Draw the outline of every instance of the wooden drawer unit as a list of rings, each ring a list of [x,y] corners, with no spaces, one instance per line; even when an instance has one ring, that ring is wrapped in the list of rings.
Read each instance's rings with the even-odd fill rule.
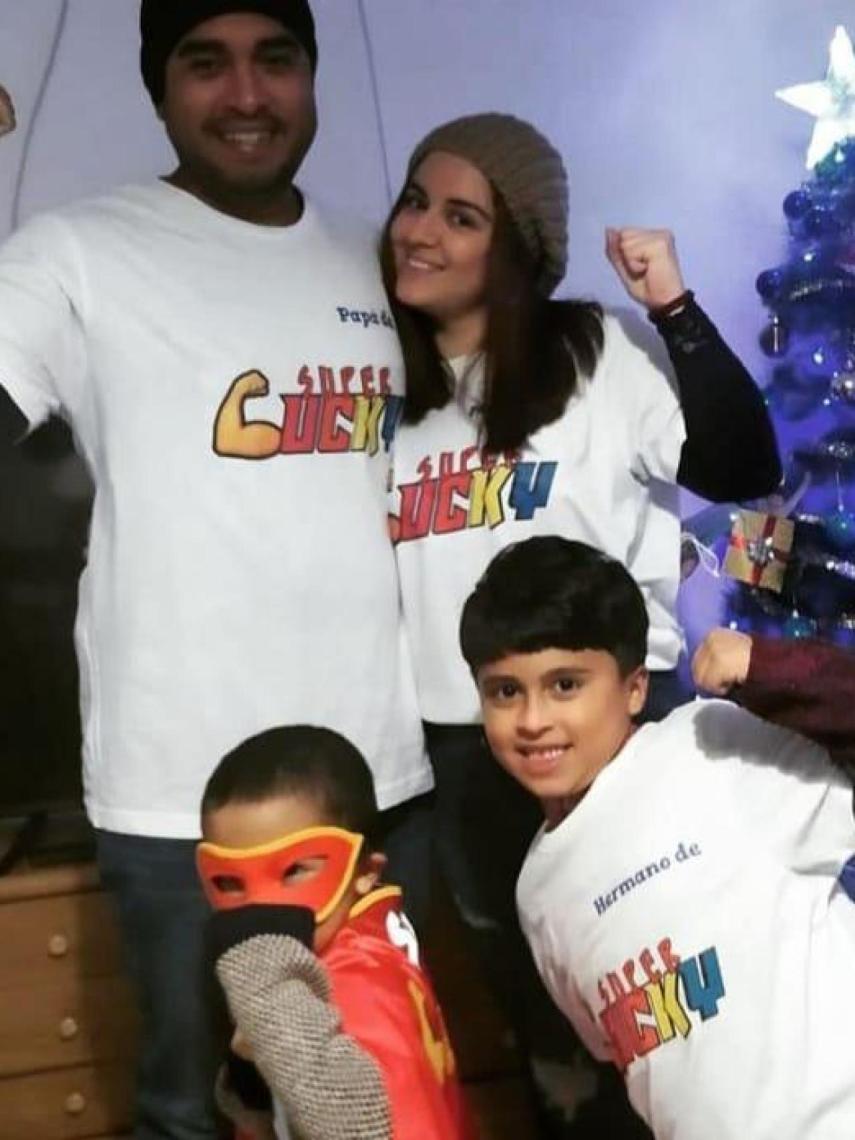
[[[115,1135],[117,1129],[128,1128],[134,1076],[127,1065],[102,1065],[63,1069],[0,1081],[0,1136],[5,1140],[78,1140]]]
[[[88,884],[90,877],[89,868],[81,868],[76,875],[74,869],[64,868],[54,872],[34,872],[0,881],[0,901],[3,927],[14,935],[6,942],[0,941],[0,986],[8,982],[37,984],[62,978],[98,976],[118,972],[120,959],[117,934],[108,899],[92,886],[76,894],[39,897],[7,901],[3,890],[27,889],[25,878],[33,878],[33,886],[53,886],[55,881],[73,886],[76,879]]]
[[[95,869],[87,863],[40,870],[25,870],[0,878],[0,1140],[76,1140],[115,1137],[129,1129],[137,1021],[131,989],[121,971],[118,936],[110,903],[99,886]]]

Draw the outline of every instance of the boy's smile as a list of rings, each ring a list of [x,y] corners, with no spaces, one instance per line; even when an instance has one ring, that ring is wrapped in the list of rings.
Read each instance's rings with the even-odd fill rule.
[[[554,816],[556,805],[565,811],[581,798],[601,770],[616,756],[632,729],[632,718],[642,710],[647,690],[647,674],[643,666],[622,677],[615,657],[603,650],[547,649],[535,652],[510,654],[479,669],[477,680],[486,734],[492,751],[504,768],[542,802],[548,818]]]

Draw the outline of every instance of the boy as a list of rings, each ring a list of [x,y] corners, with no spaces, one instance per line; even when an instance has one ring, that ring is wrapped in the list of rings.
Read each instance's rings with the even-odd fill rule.
[[[274,1094],[280,1138],[292,1130],[302,1140],[462,1140],[469,1136],[452,1052],[432,987],[420,967],[415,933],[401,910],[401,890],[377,885],[386,859],[371,847],[379,818],[371,773],[358,750],[333,730],[308,726],[277,727],[250,738],[226,755],[208,781],[202,803],[202,841],[196,862],[207,897],[215,909],[211,931],[216,970],[237,1028],[231,1049],[241,1057],[254,1060]]]
[[[855,1135],[855,1073],[849,1034],[855,1019],[855,988],[849,982],[855,957],[855,910],[836,879],[855,844],[850,787],[822,749],[725,701],[696,701],[636,730],[632,720],[644,707],[647,619],[641,591],[619,563],[583,544],[555,538],[535,538],[507,549],[494,559],[465,606],[461,624],[461,648],[478,685],[488,742],[501,765],[541,801],[546,820],[527,854],[517,888],[521,923],[546,986],[591,1051],[622,1070],[632,1104],[661,1140],[837,1140]]]

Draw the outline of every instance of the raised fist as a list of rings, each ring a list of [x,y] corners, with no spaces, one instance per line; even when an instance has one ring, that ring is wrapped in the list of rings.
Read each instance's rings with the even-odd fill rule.
[[[16,128],[16,119],[14,106],[10,95],[4,87],[0,84],[0,137],[10,133]]]
[[[685,292],[673,236],[669,230],[623,227],[606,229],[606,254],[630,296],[649,310],[665,306]]]
[[[717,696],[725,696],[732,688],[746,681],[750,665],[752,637],[737,630],[718,628],[709,633],[695,653],[692,663],[692,676],[698,688]]]

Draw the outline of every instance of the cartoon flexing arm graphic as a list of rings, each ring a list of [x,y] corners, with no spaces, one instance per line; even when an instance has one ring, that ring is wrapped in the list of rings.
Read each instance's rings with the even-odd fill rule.
[[[268,395],[269,383],[264,374],[256,370],[251,370],[238,376],[233,382],[217,413],[214,428],[213,447],[215,452],[221,456],[250,459],[264,459],[275,455],[279,451],[281,434],[279,427],[267,421],[247,421],[245,415],[245,404],[248,399]]]

